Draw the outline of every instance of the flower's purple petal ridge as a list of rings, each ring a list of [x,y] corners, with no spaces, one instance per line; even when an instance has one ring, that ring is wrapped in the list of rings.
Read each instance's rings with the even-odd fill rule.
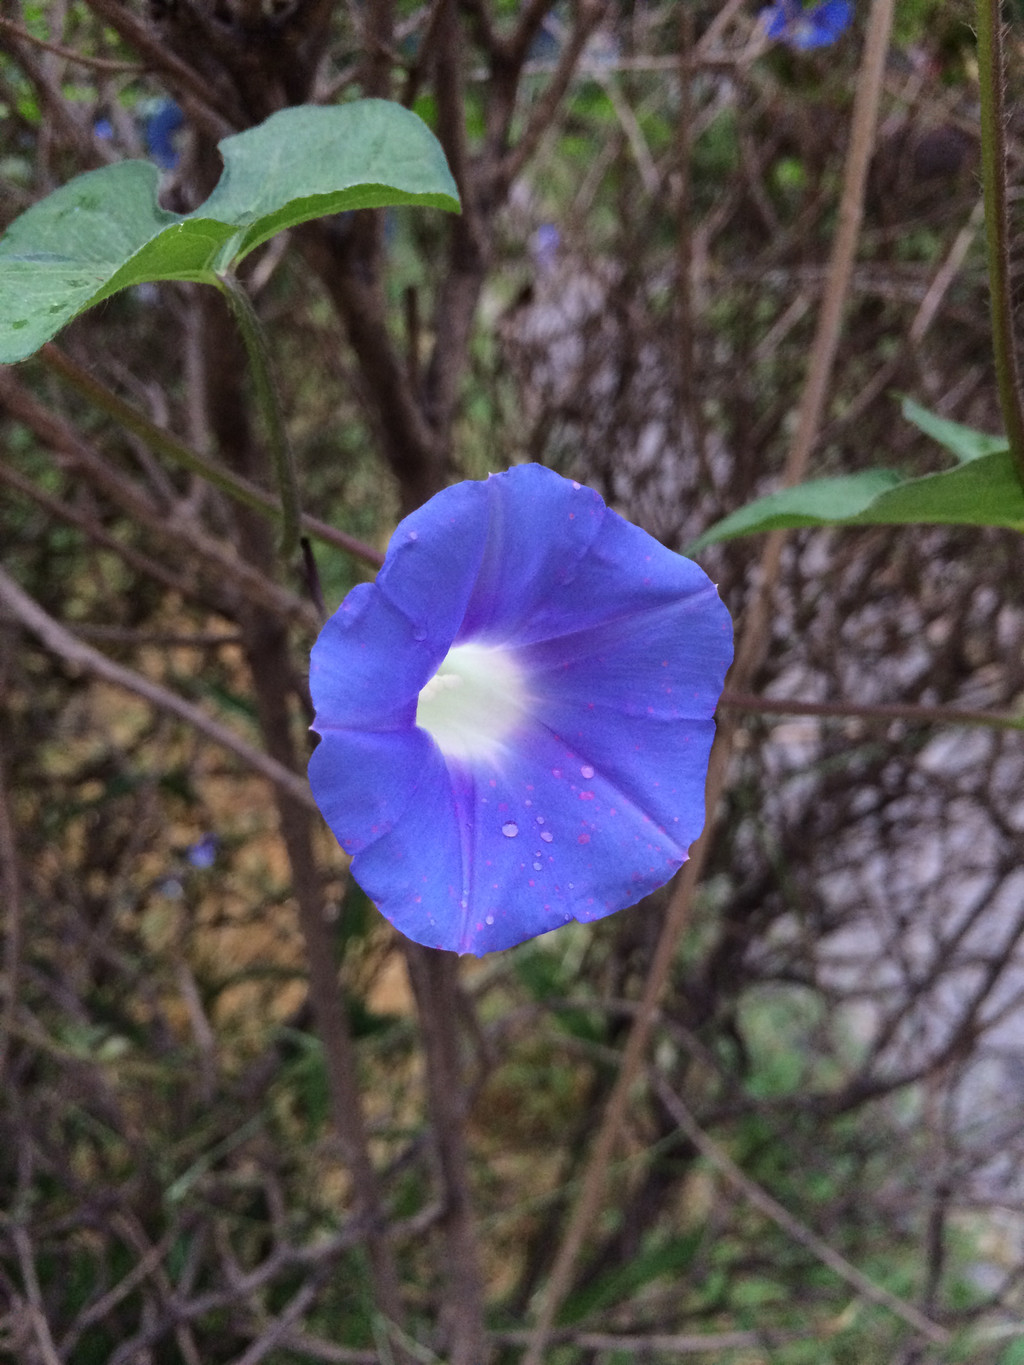
[[[805,7],[797,0],[776,0],[773,4],[762,10],[761,17],[766,37],[783,42],[796,50],[811,50],[832,44],[849,26],[853,17],[852,0],[823,0]]]
[[[377,581],[355,588],[323,631],[313,651],[310,681],[321,739],[309,765],[312,790],[330,827],[353,860],[352,873],[396,927],[421,944],[479,955],[509,946],[573,920],[590,921],[632,904],[673,876],[703,826],[706,767],[714,732],[713,715],[733,651],[730,617],[703,571],[610,511],[597,493],[535,464],[444,490],[398,526]]]

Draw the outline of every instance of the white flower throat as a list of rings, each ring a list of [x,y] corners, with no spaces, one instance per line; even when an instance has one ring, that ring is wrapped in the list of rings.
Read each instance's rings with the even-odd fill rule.
[[[510,651],[501,647],[468,643],[453,647],[419,694],[415,723],[431,735],[445,757],[463,761],[480,760],[495,762],[500,757],[506,737],[518,727],[527,708],[528,698],[522,670]]]

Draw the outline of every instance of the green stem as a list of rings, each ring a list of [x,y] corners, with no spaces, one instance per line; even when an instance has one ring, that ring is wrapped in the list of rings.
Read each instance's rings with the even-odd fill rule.
[[[226,272],[217,276],[218,283],[231,309],[245,345],[260,411],[265,423],[273,468],[281,502],[282,520],[280,535],[280,553],[286,560],[291,559],[298,549],[301,520],[300,502],[294,464],[272,374],[269,351],[264,331],[247,293],[233,274]]]
[[[978,0],[977,35],[980,85],[982,166],[994,355],[1000,402],[1009,443],[1020,483],[1024,488],[1024,416],[1017,351],[1014,335],[1010,280],[1009,223],[1006,169],[1003,37],[999,0]]]

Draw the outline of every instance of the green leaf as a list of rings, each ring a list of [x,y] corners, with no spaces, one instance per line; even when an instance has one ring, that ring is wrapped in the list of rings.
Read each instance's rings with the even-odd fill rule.
[[[210,282],[279,231],[320,216],[361,208],[414,205],[459,211],[457,190],[439,143],[421,119],[399,105],[381,100],[363,100],[334,107],[300,106],[279,111],[260,125],[220,142],[225,170],[209,199],[189,215],[179,216],[158,206],[159,172],[150,162],[128,161],[80,175],[17,218],[0,243],[0,364],[26,359],[78,314],[127,286],[160,279]]]
[[[940,417],[924,408],[908,397],[903,397],[901,407],[902,415],[952,453],[959,462],[965,463],[983,456],[1008,449],[1008,443],[1005,437],[993,436],[970,427]]]
[[[714,525],[687,548],[690,554],[711,544],[764,531],[819,526],[865,526],[931,524],[994,526],[1024,530],[1024,495],[1006,443],[988,453],[973,451],[954,469],[908,480],[892,470],[873,470],[854,475],[817,480],[769,494],[739,509]],[[943,444],[953,439],[961,441],[961,451],[980,440],[995,441],[972,431],[972,443],[946,430]]]

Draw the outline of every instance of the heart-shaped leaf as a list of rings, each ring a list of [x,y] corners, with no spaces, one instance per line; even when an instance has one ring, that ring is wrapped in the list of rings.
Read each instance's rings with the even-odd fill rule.
[[[903,414],[953,452],[961,462],[953,469],[916,478],[906,478],[895,471],[883,469],[812,481],[769,494],[737,510],[710,528],[687,548],[691,553],[713,543],[765,531],[803,527],[935,524],[994,526],[1024,530],[1024,493],[1005,439],[993,437],[939,417],[905,399]]]
[[[11,363],[28,357],[82,311],[123,288],[147,281],[175,279],[209,282],[277,232],[313,218],[359,208],[416,205],[459,211],[457,190],[439,143],[419,117],[399,105],[381,100],[364,100],[333,107],[300,106],[279,111],[260,125],[220,142],[225,171],[207,202],[185,217],[161,209],[157,197],[160,173],[149,162],[127,161],[78,176],[17,218],[0,243],[0,362]]]

